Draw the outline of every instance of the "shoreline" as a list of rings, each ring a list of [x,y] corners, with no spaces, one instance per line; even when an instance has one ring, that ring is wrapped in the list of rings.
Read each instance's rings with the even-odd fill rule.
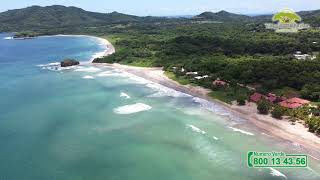
[[[58,34],[54,35],[41,35],[36,37],[84,37],[94,39],[98,42],[99,42],[99,45],[103,46],[105,48],[104,51],[94,54],[88,62],[92,63],[92,61],[96,58],[100,58],[111,55],[111,54],[115,53],[115,49],[113,45],[107,40],[103,38],[91,35],[83,35],[65,34]],[[10,39],[15,39],[12,37],[10,37]],[[9,37],[5,37],[8,38],[9,40]]]
[[[249,103],[245,106],[230,105],[218,100],[211,98],[206,94],[211,91],[202,87],[197,87],[189,85],[182,85],[177,82],[170,79],[164,75],[164,71],[160,68],[153,68],[137,67],[118,64],[94,63],[95,66],[106,66],[121,70],[134,75],[164,86],[189,95],[203,99],[209,102],[217,104],[224,107],[233,114],[238,117],[248,120],[248,124],[249,123],[258,129],[262,132],[266,132],[274,138],[278,138],[293,143],[303,146],[307,151],[311,158],[317,161],[320,161],[320,155],[319,151],[320,147],[320,138],[314,134],[309,132],[302,124],[296,122],[296,125],[292,125],[285,119],[281,120],[277,120],[271,117],[270,115],[266,116],[258,114],[255,112],[251,112],[254,108],[256,112],[256,105],[253,103]]]
[[[149,68],[143,67],[138,67],[118,64],[98,63],[92,63],[96,66],[106,66],[121,70],[134,75],[164,86],[175,90],[207,101],[222,106],[236,116],[247,120],[252,125],[263,132],[266,132],[274,138],[278,138],[292,143],[296,143],[304,147],[307,151],[311,158],[317,161],[320,161],[320,155],[319,151],[320,147],[320,138],[314,134],[309,132],[308,129],[301,124],[297,122],[295,125],[291,125],[289,121],[285,119],[281,120],[277,120],[269,115],[261,115],[257,113],[256,104],[248,102],[246,106],[231,105],[216,99],[211,98],[208,94],[211,90],[198,86],[182,85],[166,76],[162,68],[154,67]],[[106,50],[103,56],[107,56],[113,54],[115,50],[114,46],[107,40],[99,37],[87,36],[96,38],[102,43],[106,45]]]
[[[95,58],[100,58],[111,55],[111,54],[115,53],[115,49],[113,45],[107,40],[103,38],[91,35],[75,35],[69,34],[71,35],[62,34],[59,34],[55,35],[51,35],[54,36],[67,37],[65,36],[74,37],[85,37],[94,39],[98,41],[100,43],[98,44],[102,46],[106,49],[103,50],[105,51],[99,52],[93,55],[89,61],[90,61],[91,64],[92,62]]]

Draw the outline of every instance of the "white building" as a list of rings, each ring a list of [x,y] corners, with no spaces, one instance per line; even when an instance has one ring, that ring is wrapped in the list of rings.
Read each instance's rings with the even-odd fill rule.
[[[187,72],[186,75],[197,75],[199,73],[197,72]]]
[[[302,53],[299,51],[297,51],[296,55],[295,53],[294,56],[295,58],[299,60],[312,60],[316,59],[316,56],[314,55],[304,54],[300,54]],[[298,52],[299,52],[300,52],[299,54]]]

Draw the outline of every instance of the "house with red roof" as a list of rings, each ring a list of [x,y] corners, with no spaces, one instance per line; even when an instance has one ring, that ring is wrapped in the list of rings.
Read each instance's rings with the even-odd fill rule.
[[[256,92],[250,96],[250,100],[256,103],[257,103],[263,99],[266,99],[266,96],[262,94]]]
[[[278,97],[274,94],[270,93],[267,95],[267,99],[269,102],[273,102],[272,103],[276,101]]]
[[[215,81],[214,80],[212,84],[215,86],[228,86],[229,84],[228,83],[224,81],[219,79],[218,77]]]
[[[278,104],[281,106],[287,108],[293,109],[298,108],[310,103],[310,101],[295,97],[295,98],[288,99],[283,101]]]
[[[270,102],[271,103],[275,103],[280,102],[286,99],[283,97],[276,96],[275,94],[270,93],[266,95],[261,94],[256,92],[255,94],[254,92],[254,94],[250,96],[250,100],[256,103],[257,103],[263,99],[264,99]]]

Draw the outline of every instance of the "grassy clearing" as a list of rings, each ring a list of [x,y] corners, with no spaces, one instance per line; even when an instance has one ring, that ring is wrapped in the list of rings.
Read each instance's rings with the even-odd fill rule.
[[[130,63],[129,63],[126,65],[141,67],[153,67],[153,61],[142,59],[140,60],[134,61]]]
[[[189,80],[182,77],[177,77],[173,72],[165,71],[165,72],[164,74],[169,78],[177,82],[182,85],[186,85],[191,83],[190,82]]]
[[[222,91],[213,91],[208,94],[208,95],[214,99],[217,99],[226,103],[231,104],[231,103],[234,99],[232,97],[228,96],[226,92]]]
[[[214,90],[208,94],[211,97],[227,103],[230,104],[234,101],[237,100],[238,97],[244,97],[248,99],[249,90],[245,88],[235,87],[228,87],[224,88],[220,88],[216,90]]]

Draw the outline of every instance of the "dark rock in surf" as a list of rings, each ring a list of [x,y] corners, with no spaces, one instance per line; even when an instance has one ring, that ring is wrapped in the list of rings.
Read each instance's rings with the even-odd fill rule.
[[[65,60],[60,63],[61,65],[61,67],[66,67],[78,65],[80,64],[79,61],[78,61],[71,59],[67,59]]]

